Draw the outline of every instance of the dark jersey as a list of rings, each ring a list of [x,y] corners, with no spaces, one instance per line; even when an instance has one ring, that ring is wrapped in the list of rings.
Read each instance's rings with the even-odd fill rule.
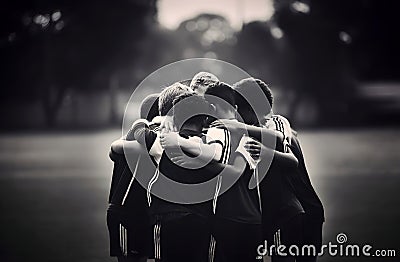
[[[274,129],[283,133],[284,137],[283,145],[286,151],[289,147],[298,160],[298,168],[294,170],[278,165],[273,161],[271,166],[266,176],[261,183],[261,189],[263,217],[263,231],[270,236],[282,225],[296,215],[304,212],[308,218],[314,219],[320,221],[324,220],[324,213],[322,205],[311,183],[305,164],[301,148],[295,132],[291,129],[289,122],[283,117],[275,114],[267,123],[267,128]]]
[[[148,201],[143,201],[143,197],[146,196],[146,188],[155,171],[155,167],[150,158],[137,155],[130,154],[127,156],[115,152],[111,149],[109,155],[114,164],[112,179],[109,197],[109,203],[120,205],[128,205],[132,202],[137,202],[142,205]],[[150,123],[148,130],[155,133],[159,128],[159,124]],[[134,132],[136,128],[132,128],[129,132]]]
[[[267,237],[272,235],[281,227],[296,215],[304,213],[305,211],[298,197],[297,196],[295,187],[298,185],[298,176],[296,170],[278,164],[274,157],[267,173],[260,184],[262,207],[262,220],[264,233]],[[278,131],[282,133],[284,137],[283,142],[283,146],[277,146],[277,148],[283,148],[283,152],[287,152],[290,144],[292,131],[289,123],[284,117],[277,115],[273,115],[266,123],[266,128]]]
[[[163,220],[166,220],[183,216],[190,214],[194,214],[206,218],[212,216],[212,201],[215,191],[215,187],[208,186],[191,190],[187,184],[199,184],[214,179],[216,183],[219,169],[215,169],[215,173],[209,170],[213,170],[207,166],[196,169],[189,169],[181,167],[173,163],[169,158],[167,154],[161,147],[159,140],[159,135],[145,127],[139,131],[146,145],[146,147],[154,162],[158,167],[157,173],[154,176],[148,187],[148,195],[150,207],[150,212],[153,219],[161,216]],[[201,142],[207,142],[203,134],[184,129],[179,132],[179,135],[187,139],[191,137],[196,137],[202,140]],[[201,194],[203,199],[210,200],[197,203],[192,203],[190,194]],[[161,191],[168,192],[168,199],[165,199],[156,193]],[[175,182],[183,184],[177,187]],[[197,189],[197,192],[192,191]],[[176,201],[171,201],[172,198]]]
[[[295,180],[296,173],[279,164],[273,159],[268,172],[260,184],[262,208],[262,221],[264,233],[270,235],[274,233],[285,223],[295,216],[305,212],[296,194],[293,180]]]
[[[124,155],[120,154],[118,154],[111,149],[109,153],[109,158],[113,161],[114,165],[113,169],[110,189],[108,201],[110,203],[114,202],[113,203],[121,205],[122,203],[123,196],[124,196],[129,183],[131,178],[132,178],[132,174],[129,169],[125,159]],[[117,198],[115,193],[122,177],[124,177],[124,180],[129,182],[123,184],[126,184],[125,191],[124,193],[118,192],[118,196]],[[123,191],[125,190],[120,190]]]
[[[123,154],[119,154],[111,150],[109,154],[110,157],[114,163],[113,173],[109,196],[109,203],[122,206],[124,205],[129,206],[136,203],[142,205],[146,203],[144,196],[146,195],[145,190],[135,179],[136,173],[132,174],[131,170],[124,155]],[[129,163],[135,167],[140,165],[144,166],[138,162],[139,158],[138,156],[134,159],[130,159],[131,163]]]
[[[252,224],[261,224],[261,213],[258,193],[257,188],[249,189],[249,182],[254,173],[247,162],[244,171],[237,181],[233,181],[234,178],[227,176],[222,177],[222,184],[221,188],[223,193],[219,196],[216,208],[216,216],[219,218],[241,223]],[[246,150],[237,150],[243,137],[237,135],[232,133],[228,132],[229,153],[229,163],[231,164],[235,157],[239,154],[246,154]],[[248,161],[249,157],[242,156]]]
[[[321,222],[325,220],[324,215],[324,211],[322,203],[314,189],[311,182],[308,172],[306,168],[304,157],[302,152],[298,138],[293,135],[292,140],[290,147],[293,153],[298,160],[297,178],[294,182],[295,191],[297,196],[301,203],[306,213],[308,219],[316,220]]]
[[[258,196],[257,189],[249,189],[248,187],[253,171],[247,166],[245,170],[241,176],[235,184],[225,192],[219,196],[216,211],[216,215],[218,218],[227,219],[236,222],[250,224],[261,224],[261,212],[259,206],[259,200]]]
[[[307,215],[307,218],[312,219],[318,221],[324,221],[324,212],[322,204],[311,183],[309,175],[306,167],[302,150],[300,146],[300,143],[297,137],[297,133],[292,129],[289,122],[285,117],[278,115],[274,115],[266,122],[266,127],[272,129],[279,131],[284,135],[284,139],[283,143],[285,148],[290,148],[292,152],[298,160],[298,167],[297,172],[294,172],[295,176],[292,176],[292,183],[295,190],[296,195],[304,209]]]
[[[152,209],[158,214],[164,215],[164,217],[176,217],[179,212],[181,215],[190,214],[194,214],[208,219],[212,214],[212,200],[214,193],[214,187],[207,186],[203,187],[199,186],[200,183],[206,182],[217,177],[218,175],[218,170],[215,172],[211,172],[209,167],[205,166],[197,169],[189,169],[178,166],[171,161],[165,151],[163,151],[159,164],[160,177],[153,187],[169,185],[169,182],[165,179],[169,179],[178,183],[182,183],[182,187],[179,187],[178,190],[170,190],[170,198],[175,199],[180,203],[175,203],[155,197],[152,203]],[[190,137],[201,137],[205,143],[204,135],[192,131],[183,129],[178,133],[183,137],[187,139]],[[211,199],[198,203],[191,203],[193,194],[202,195],[204,199]],[[192,188],[189,187],[190,184],[196,184],[196,187]],[[207,165],[213,165],[211,163]],[[175,214],[170,216],[169,214]]]
[[[148,169],[138,168],[143,166],[144,162],[136,158],[130,160],[132,165],[136,166],[136,171],[133,175],[124,155],[116,153],[111,150],[110,157],[114,161],[114,166],[109,198],[109,207],[107,211],[107,223],[110,241],[110,256],[119,256],[133,253],[145,255],[149,254],[150,240],[150,232],[148,211],[146,197],[146,192],[144,188],[135,178],[138,171],[143,172],[148,172]]]
[[[146,191],[147,185],[155,170],[154,165],[150,159],[137,155],[130,154],[127,156],[115,152],[111,149],[109,155],[114,164],[111,184],[109,196],[109,207],[107,211],[107,224],[109,232],[110,242],[110,256],[117,256],[126,255],[133,252],[145,255],[149,254],[149,250],[151,245],[151,236]],[[155,129],[159,125],[153,124],[150,128]]]
[[[248,165],[240,178],[236,181],[231,181],[232,177],[227,177],[218,176],[216,183],[215,194],[213,205],[213,209],[210,209],[209,202],[191,205],[177,204],[171,203],[151,195],[151,209],[153,214],[168,213],[193,213],[205,216],[211,216],[210,210],[216,211],[216,216],[220,218],[242,223],[257,224],[261,224],[261,214],[259,206],[259,199],[256,189],[249,190],[249,182],[253,174]],[[158,186],[168,187],[168,179],[179,182],[188,184],[192,183],[194,184],[212,179],[217,176],[220,169],[215,169],[215,173],[206,170],[202,168],[195,170],[189,170],[173,165],[160,146],[157,134],[148,130],[144,129],[141,132],[149,152],[153,157],[155,162],[158,163],[159,169],[164,176],[158,176],[152,184],[150,190],[153,191]],[[206,143],[216,143],[221,144],[222,149],[220,162],[225,163],[232,162],[234,158],[239,154],[235,151],[239,144],[241,137],[233,135],[227,130],[214,128],[210,128],[207,133]],[[184,130],[179,133],[182,137],[196,136],[200,137],[203,134],[190,134]],[[209,198],[208,194],[213,192],[205,191],[206,198]],[[185,195],[182,193],[181,197],[183,203]],[[178,194],[181,192],[171,192],[172,193]],[[223,193],[219,195],[221,188]]]

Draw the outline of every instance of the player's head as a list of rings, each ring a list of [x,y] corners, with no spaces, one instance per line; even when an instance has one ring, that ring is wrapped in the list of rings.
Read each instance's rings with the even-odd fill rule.
[[[200,95],[204,95],[205,92],[210,85],[214,83],[219,81],[219,80],[216,76],[211,73],[207,72],[198,72],[193,78],[190,83],[190,87],[193,88],[191,89]]]
[[[215,107],[216,113],[217,118],[235,118],[236,114],[235,92],[233,88],[229,85],[225,83],[221,82],[217,82],[210,85],[205,93],[205,97],[207,101]]]
[[[159,98],[159,102],[158,107],[159,105],[159,111],[161,116],[165,116],[170,112],[171,115],[173,113],[169,111],[172,109],[174,99],[178,96],[186,92],[193,92],[189,87],[179,83],[175,83],[168,87],[167,87],[160,93]]]
[[[159,101],[159,95],[158,93],[156,94],[151,94],[146,97],[142,102],[140,106],[140,118],[145,119],[149,121],[152,121],[152,119],[159,115],[158,103]]]
[[[266,83],[259,79],[250,78],[246,78],[234,84],[235,94],[235,98],[238,109],[238,112],[243,120],[246,124],[257,125],[259,124],[259,122],[272,112],[273,97],[270,89]]]
[[[189,125],[195,126],[200,130],[204,127],[206,118],[210,114],[211,110],[210,104],[206,101],[204,97],[192,92],[187,92],[180,95],[174,99],[173,104],[173,117],[174,125],[180,130],[182,126]]]

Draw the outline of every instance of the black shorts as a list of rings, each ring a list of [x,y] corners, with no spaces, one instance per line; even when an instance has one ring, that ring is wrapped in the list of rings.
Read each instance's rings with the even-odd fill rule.
[[[152,243],[151,239],[152,234],[148,216],[147,214],[136,214],[124,207],[111,204],[110,205],[107,211],[107,225],[109,234],[110,246],[110,256],[127,256],[132,255],[149,256]]]
[[[273,262],[285,261],[303,261],[301,262],[310,261],[308,262],[316,261],[317,256],[321,248],[322,242],[322,226],[323,222],[321,221],[308,218],[305,214],[299,214],[291,219],[283,225],[280,228],[275,234],[267,239],[269,252],[273,251],[275,252],[270,253]],[[311,245],[316,249],[314,250],[305,249],[305,254],[300,253],[299,256],[292,255],[288,252],[290,246],[295,245],[301,250],[303,246],[307,245]],[[283,253],[287,253],[287,256],[280,256],[276,251],[276,247],[283,244],[286,247]],[[271,251],[271,245],[275,246]]]
[[[163,220],[161,216],[154,226],[154,254],[156,261],[169,262],[178,262],[183,261],[200,262],[209,261],[209,253],[211,234],[210,226],[206,218],[193,214],[186,214],[181,216],[177,216],[172,219]]]
[[[248,262],[255,261],[262,261],[262,259],[257,252],[257,247],[262,244],[262,232],[261,225],[257,224],[249,224],[236,222],[225,219],[215,219],[213,229],[213,234],[216,240],[215,262],[240,262],[244,261]]]

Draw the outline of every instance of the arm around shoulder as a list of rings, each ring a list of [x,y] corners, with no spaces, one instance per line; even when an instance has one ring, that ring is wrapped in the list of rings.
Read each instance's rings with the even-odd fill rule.
[[[111,150],[116,153],[119,154],[134,153],[139,154],[143,154],[147,153],[143,146],[141,145],[136,141],[129,141],[121,139],[114,141],[111,145]]]

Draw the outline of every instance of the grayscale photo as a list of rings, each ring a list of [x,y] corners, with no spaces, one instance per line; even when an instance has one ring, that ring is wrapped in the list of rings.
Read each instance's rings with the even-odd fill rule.
[[[48,0],[4,0],[0,9],[0,112],[4,118],[0,125],[0,262],[318,262],[398,261],[400,254],[400,124],[400,38],[398,32],[400,4],[395,1],[359,0],[218,0],[88,0],[84,1]]]

